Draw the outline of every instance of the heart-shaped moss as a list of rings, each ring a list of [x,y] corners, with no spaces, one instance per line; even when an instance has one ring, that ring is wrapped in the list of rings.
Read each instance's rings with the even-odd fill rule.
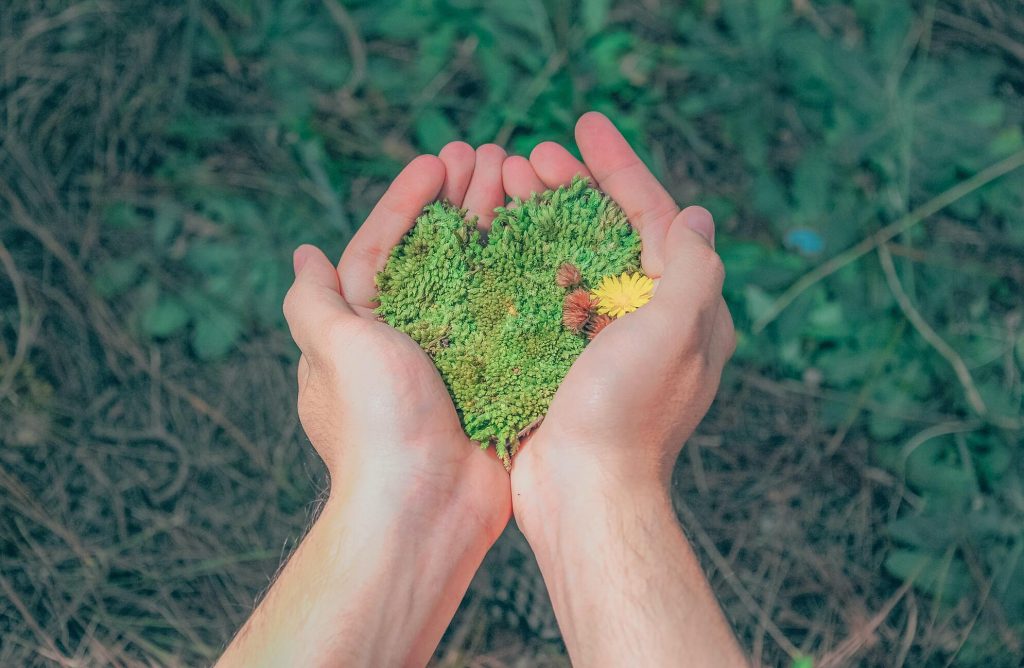
[[[620,208],[608,197],[578,178],[571,185],[537,195],[510,208],[500,208],[486,239],[473,220],[466,220],[465,212],[440,201],[429,205],[399,245],[394,248],[383,271],[378,274],[379,318],[409,335],[431,356],[450,392],[468,436],[485,447],[492,443],[507,467],[522,435],[543,417],[560,382],[588,342],[580,322],[570,322],[572,282],[594,289],[603,278],[639,270],[641,241]],[[586,292],[574,294],[589,303]]]

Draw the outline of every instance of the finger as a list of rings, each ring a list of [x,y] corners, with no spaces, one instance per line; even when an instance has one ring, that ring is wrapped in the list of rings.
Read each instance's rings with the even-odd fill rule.
[[[489,229],[495,214],[494,209],[503,205],[505,200],[505,194],[502,183],[502,165],[506,157],[505,150],[494,144],[485,144],[477,148],[475,166],[470,184],[466,193],[463,206],[467,209],[469,216],[478,216],[478,226],[485,230]]]
[[[355,307],[371,309],[376,296],[375,274],[383,268],[391,250],[411,227],[426,205],[437,198],[445,179],[445,165],[437,156],[423,155],[410,162],[394,180],[345,249],[338,266],[338,271],[346,300]]]
[[[575,176],[580,175],[592,179],[591,173],[585,165],[574,157],[570,152],[560,145],[554,142],[543,142],[534,148],[530,156],[530,162],[540,180],[550,189],[569,184]]]
[[[439,157],[444,164],[445,170],[445,176],[444,183],[441,189],[440,198],[445,199],[455,206],[461,208],[474,171],[476,156],[476,152],[468,143],[456,141],[445,145],[439,153]]]
[[[338,274],[333,264],[320,249],[310,245],[304,245],[295,250],[292,263],[296,271],[296,277],[284,300],[283,309],[292,337],[305,355],[310,355],[331,323],[349,317],[358,317],[342,297]]]
[[[545,192],[547,189],[534,170],[529,160],[521,156],[509,156],[502,165],[502,176],[503,188],[508,196],[525,200],[533,195]]]
[[[677,204],[644,164],[608,118],[597,112],[588,112],[579,119],[576,126],[576,140],[585,163],[599,187],[618,203],[641,236],[644,247],[642,262],[645,273],[652,277],[660,276],[664,267],[664,254],[662,249],[669,226],[679,211]]]
[[[680,212],[671,223],[664,245],[665,257],[664,271],[651,302],[652,308],[674,318],[711,317],[708,327],[714,326],[714,316],[720,301],[724,276],[724,267],[711,242],[714,224],[710,213],[701,207],[693,206]]]
[[[681,211],[676,218],[683,221],[688,228],[701,235],[708,243],[713,248],[715,248],[715,226],[713,218],[710,212],[705,208],[698,206],[689,206]]]

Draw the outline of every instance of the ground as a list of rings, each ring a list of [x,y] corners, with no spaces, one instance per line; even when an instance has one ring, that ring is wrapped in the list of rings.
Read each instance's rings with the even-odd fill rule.
[[[294,414],[295,351],[279,315],[294,246],[311,241],[336,256],[401,164],[452,139],[496,141],[521,154],[543,139],[570,142],[574,118],[591,107],[611,115],[681,204],[700,203],[714,212],[740,344],[713,410],[682,452],[675,485],[678,512],[745,647],[765,665],[1015,666],[1024,651],[1024,456],[1021,425],[1024,360],[1024,9],[1010,0],[701,1],[569,2],[206,0],[179,2],[15,0],[0,12],[0,653],[0,665],[193,665],[213,661],[314,516],[325,480]],[[437,666],[565,665],[529,556],[512,529],[502,539],[438,650]],[[509,562],[525,575],[521,582],[492,582]]]

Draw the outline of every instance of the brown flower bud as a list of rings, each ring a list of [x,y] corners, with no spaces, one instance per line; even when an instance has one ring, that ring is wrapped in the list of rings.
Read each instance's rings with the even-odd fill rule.
[[[587,323],[586,328],[587,334],[589,339],[592,340],[607,326],[615,319],[608,315],[596,315]]]
[[[570,263],[566,262],[561,265],[557,270],[555,279],[558,286],[563,288],[567,288],[577,286],[581,282],[582,278],[581,272],[577,267]]]
[[[592,310],[595,304],[589,292],[583,289],[576,289],[566,296],[563,303],[563,323],[566,327],[575,332],[582,332],[584,327],[592,314]]]

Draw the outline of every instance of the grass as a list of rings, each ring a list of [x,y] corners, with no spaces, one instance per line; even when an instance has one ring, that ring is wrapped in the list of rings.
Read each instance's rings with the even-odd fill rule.
[[[716,215],[740,345],[711,414],[685,448],[675,479],[679,513],[745,646],[766,665],[816,665],[1013,666],[1024,649],[1024,468],[1021,427],[1024,362],[1024,168],[1024,12],[1010,0],[697,2],[560,2],[219,0],[178,2],[16,0],[0,14],[0,642],[0,665],[190,665],[212,661],[307,527],[325,480],[294,416],[294,351],[279,316],[292,247],[310,241],[336,255],[403,162],[455,138],[501,142],[521,154],[542,140],[570,141],[574,117],[592,107],[611,115],[680,202],[704,204]],[[541,639],[547,611],[534,568],[512,530],[495,549],[438,651],[437,665],[565,665],[560,643]],[[536,593],[524,628],[487,614],[507,587]],[[511,585],[491,581],[510,562],[524,575]]]

